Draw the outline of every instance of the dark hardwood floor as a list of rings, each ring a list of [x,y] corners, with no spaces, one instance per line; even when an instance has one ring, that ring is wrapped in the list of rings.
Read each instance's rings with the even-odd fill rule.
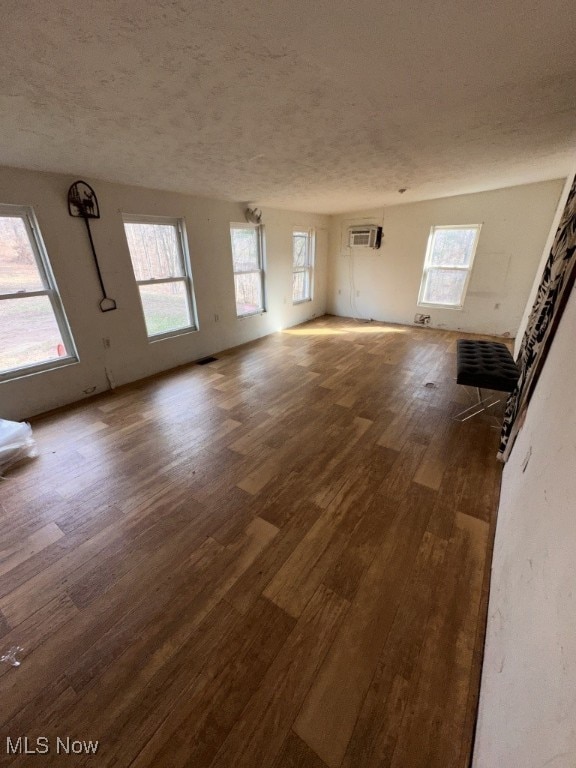
[[[465,406],[466,392],[455,384],[455,341],[459,334],[327,317],[222,354],[216,363],[183,368],[32,420],[41,457],[12,470],[0,485],[2,540],[0,556],[0,652],[14,644],[24,647],[20,669],[0,663],[0,765],[193,766],[197,768],[377,768],[465,768],[469,760],[476,711],[493,532],[501,472],[495,457],[499,434],[486,416],[459,424],[450,417]],[[6,738],[48,736],[49,755],[6,755]],[[56,755],[56,737],[99,741],[97,755]]]

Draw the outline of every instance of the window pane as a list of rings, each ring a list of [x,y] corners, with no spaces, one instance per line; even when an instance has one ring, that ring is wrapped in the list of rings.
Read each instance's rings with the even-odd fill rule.
[[[21,291],[34,291],[43,290],[44,286],[37,266],[34,253],[23,218],[19,216],[1,216],[0,221],[0,293],[15,293]]]
[[[263,310],[262,295],[262,284],[260,272],[253,272],[254,273],[235,274],[236,311],[238,316],[258,312]]]
[[[25,297],[0,301],[0,372],[25,366],[36,364],[67,356],[63,340],[59,330],[49,298],[45,296]]]
[[[237,228],[231,227],[231,237],[233,261],[233,272],[256,270],[260,268],[258,233],[255,228]]]
[[[307,272],[303,271],[293,273],[293,301],[296,302],[305,300],[309,298],[308,283],[308,277]]]
[[[466,267],[470,265],[476,236],[478,231],[475,227],[468,229],[435,229],[430,260],[430,266],[457,266]]]
[[[429,269],[426,284],[422,300],[425,303],[434,303],[448,305],[461,305],[462,301],[464,288],[468,272],[464,270],[436,269]]]
[[[142,303],[148,335],[151,336],[191,327],[191,320],[186,290],[183,282],[178,281],[173,283],[164,283],[157,285],[139,285]]]
[[[308,235],[305,233],[294,233],[293,238],[293,268],[307,266],[308,264]]]
[[[139,223],[125,222],[125,229],[136,280],[143,280],[184,276],[184,267],[180,251],[179,235],[177,227],[173,224]]]

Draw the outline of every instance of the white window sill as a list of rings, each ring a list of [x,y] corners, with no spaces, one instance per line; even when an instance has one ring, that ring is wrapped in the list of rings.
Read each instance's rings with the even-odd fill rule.
[[[257,311],[240,315],[237,315],[237,319],[241,320],[244,319],[266,314],[266,310],[257,310]]]
[[[436,303],[424,303],[418,302],[416,306],[420,307],[436,309],[440,309],[455,310],[460,311],[463,309],[463,305],[451,305]]]
[[[14,380],[62,368],[79,363],[78,357],[74,356],[67,356],[57,359],[48,361],[41,363],[14,369],[0,373],[0,383]]]
[[[187,335],[193,333],[198,332],[199,328],[198,326],[191,326],[189,327],[183,328],[151,336],[148,336],[148,342],[153,343],[161,341],[179,336]]]

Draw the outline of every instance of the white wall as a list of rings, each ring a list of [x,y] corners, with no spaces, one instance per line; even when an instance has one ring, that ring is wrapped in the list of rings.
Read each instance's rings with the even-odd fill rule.
[[[504,471],[493,562],[488,626],[475,752],[474,768],[574,768],[576,764],[576,472],[576,411],[574,395],[576,376],[576,294],[573,290],[530,405],[525,422]]]
[[[524,311],[516,336],[516,342],[514,348],[514,357],[517,357],[525,330],[529,320],[530,316],[540,283],[543,271],[549,256],[549,255],[572,184],[574,177],[574,171],[566,179],[557,206],[557,207],[535,276],[533,283]]]
[[[330,234],[328,311],[338,315],[412,324],[416,312],[431,314],[431,326],[471,332],[515,336],[518,328],[564,184],[563,179],[474,194],[446,198],[333,217]],[[419,308],[417,303],[428,236],[432,225],[471,224],[483,223],[464,307],[460,310]],[[384,224],[383,244],[380,250],[352,249],[352,257],[347,246],[347,232],[349,225],[368,223]]]
[[[99,309],[100,290],[83,221],[67,215],[67,190],[76,177],[0,168],[0,203],[33,205],[77,346],[80,363],[0,383],[0,417],[18,420],[87,396],[86,391],[101,392],[109,387],[107,374],[117,386],[248,341],[325,313],[326,303],[328,216],[264,209],[267,273],[267,313],[242,319],[236,318],[229,230],[230,222],[243,221],[244,205],[94,181],[102,218],[91,225],[107,292],[117,301],[118,309],[104,314]],[[123,229],[122,213],[182,217],[186,223],[199,320],[199,331],[151,343],[147,339],[142,312]],[[314,301],[292,306],[291,234],[293,226],[316,228],[316,264]],[[110,339],[110,349],[104,349],[104,338]]]

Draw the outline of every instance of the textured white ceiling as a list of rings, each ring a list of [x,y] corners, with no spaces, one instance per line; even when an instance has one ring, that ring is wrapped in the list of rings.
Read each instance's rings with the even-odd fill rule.
[[[0,164],[74,173],[84,176],[293,209],[334,212],[510,185],[566,175],[576,160],[576,7],[573,0],[319,0],[272,0],[248,2],[229,0],[102,0],[93,3],[64,0],[3,0],[0,33]],[[397,191],[401,186],[410,190],[400,198]]]

